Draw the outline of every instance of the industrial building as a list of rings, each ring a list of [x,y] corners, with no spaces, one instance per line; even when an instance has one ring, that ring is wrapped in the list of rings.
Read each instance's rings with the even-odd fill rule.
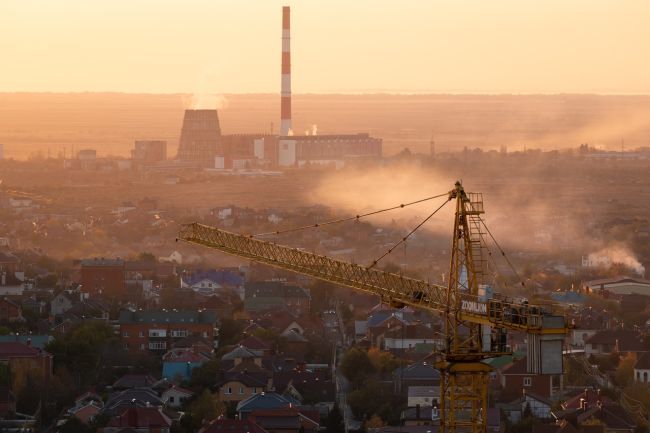
[[[135,140],[134,147],[131,151],[132,159],[138,162],[146,164],[159,162],[167,160],[167,142],[164,140]]]
[[[290,44],[290,7],[283,7],[282,22],[281,108],[280,113],[280,135],[261,133],[222,135],[217,110],[186,110],[183,122],[177,158],[182,162],[205,168],[228,169],[238,169],[258,167],[269,167],[342,166],[350,159],[365,159],[382,158],[382,139],[371,137],[368,133],[323,135],[293,135],[292,126]]]

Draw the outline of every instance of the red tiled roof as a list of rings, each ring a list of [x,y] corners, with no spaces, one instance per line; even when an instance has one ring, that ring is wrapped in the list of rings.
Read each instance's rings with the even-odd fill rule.
[[[153,427],[171,427],[171,420],[156,407],[130,407],[120,415],[111,419],[108,424],[109,427],[128,427],[132,428]]]
[[[217,419],[212,421],[209,425],[200,430],[199,433],[220,433],[224,432],[229,433],[267,433],[267,431],[252,420],[241,420],[221,419]]]
[[[271,345],[266,342],[255,336],[249,336],[238,343],[239,346],[243,346],[249,349],[254,350],[270,350]]]
[[[34,357],[42,355],[49,355],[48,353],[27,345],[22,343],[16,342],[0,342],[0,358],[17,357]]]

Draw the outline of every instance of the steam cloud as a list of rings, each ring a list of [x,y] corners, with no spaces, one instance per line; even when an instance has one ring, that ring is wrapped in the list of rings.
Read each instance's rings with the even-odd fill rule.
[[[613,247],[604,248],[594,253],[589,254],[588,259],[589,263],[595,266],[601,266],[609,268],[612,264],[621,264],[633,270],[641,276],[645,276],[645,268],[628,248],[623,246],[615,246]]]

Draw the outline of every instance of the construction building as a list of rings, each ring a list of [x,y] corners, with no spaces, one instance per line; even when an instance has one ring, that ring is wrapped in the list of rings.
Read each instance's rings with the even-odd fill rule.
[[[279,135],[261,133],[226,135],[221,134],[217,110],[186,110],[182,128],[177,159],[182,162],[205,168],[228,169],[238,169],[258,167],[301,167],[318,165],[342,167],[348,160],[382,158],[382,140],[366,133],[323,135],[294,135],[292,128],[290,43],[290,7],[283,7],[282,22],[282,45],[280,131]]]

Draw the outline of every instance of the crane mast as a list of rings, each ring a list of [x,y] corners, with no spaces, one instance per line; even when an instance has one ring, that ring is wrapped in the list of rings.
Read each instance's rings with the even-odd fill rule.
[[[489,298],[479,293],[486,266],[481,216],[484,212],[481,193],[466,193],[461,183],[456,181],[454,189],[449,192],[447,199],[455,202],[454,226],[448,283],[446,287],[421,280],[335,259],[197,223],[182,225],[178,239],[265,264],[378,295],[385,302],[395,305],[409,305],[437,312],[443,316],[446,342],[444,350],[436,354],[437,361],[435,365],[441,373],[440,432],[460,432],[483,433],[487,431],[487,397],[490,368],[483,360],[507,353],[505,346],[505,330],[518,330],[528,333],[528,368],[531,373],[562,373],[562,341],[567,330],[563,316],[555,315],[538,306],[497,296]]]

